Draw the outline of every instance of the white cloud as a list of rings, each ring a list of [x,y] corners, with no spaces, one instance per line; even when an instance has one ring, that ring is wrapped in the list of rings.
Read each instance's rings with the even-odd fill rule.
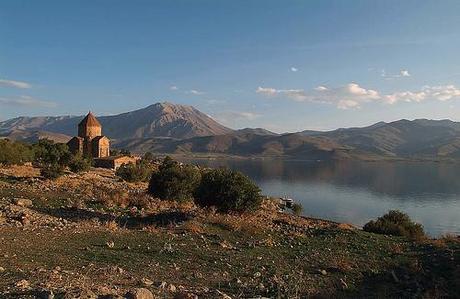
[[[382,70],[381,73],[381,77],[385,78],[385,80],[390,80],[405,77],[411,77],[411,75],[408,70],[404,69],[401,69],[398,74],[387,74],[385,70]]]
[[[188,92],[190,94],[197,95],[201,95],[205,94],[205,92],[193,89]]]
[[[350,83],[344,86],[333,88],[329,88],[325,86],[318,86],[308,93],[301,89],[291,89],[287,90],[263,87],[258,87],[256,92],[270,97],[284,97],[299,102],[311,102],[331,104],[335,105],[338,109],[359,109],[365,103],[377,102],[389,104],[394,104],[398,102],[420,102],[426,100],[432,100],[445,101],[458,98],[460,100],[460,89],[452,85],[430,86],[425,86],[417,91],[400,91],[388,94],[381,94],[376,90],[363,88],[358,83]]]
[[[242,120],[251,121],[256,119],[260,117],[261,115],[259,114],[247,111],[222,111],[224,112],[217,113],[213,119],[217,119],[219,121],[225,124],[233,124],[236,122],[234,121]]]
[[[175,91],[179,89],[178,87],[173,85],[173,86],[170,87],[170,90]]]
[[[28,89],[32,87],[31,84],[27,83],[28,82],[16,81],[12,80],[0,79],[0,87],[7,87],[23,89]]]
[[[293,72],[297,72],[298,70],[298,68],[294,67],[292,67],[289,69]]]
[[[58,105],[54,102],[41,100],[28,96],[20,96],[18,97],[0,97],[0,104],[7,105],[15,106],[30,107],[43,107],[50,108],[55,107]]]
[[[401,70],[400,72],[400,76],[403,77],[411,77],[411,75],[408,70]]]
[[[288,97],[297,101],[303,101],[307,100],[306,95],[303,89],[290,89],[282,90],[284,89],[279,90],[272,88],[270,88],[258,87],[256,91],[256,92],[267,96],[271,96],[284,95]]]

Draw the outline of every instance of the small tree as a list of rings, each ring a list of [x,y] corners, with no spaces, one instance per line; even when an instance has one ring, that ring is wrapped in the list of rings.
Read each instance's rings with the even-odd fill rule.
[[[218,210],[223,212],[234,211],[242,212],[256,210],[260,205],[262,201],[259,187],[254,184],[249,178],[240,172],[231,170],[226,168],[220,168],[218,169],[208,170],[203,174],[201,182],[196,192],[196,203],[206,207],[215,206]]]
[[[47,139],[43,139],[33,146],[35,158],[33,160],[42,166],[41,173],[45,178],[49,178],[53,179],[58,177],[64,173],[65,167],[69,165],[70,161],[72,160],[72,156],[68,149],[66,144],[55,143],[52,141]]]
[[[44,177],[48,179],[55,179],[59,177],[64,174],[64,169],[61,165],[55,164],[46,164],[45,166],[44,164],[40,170],[40,174]]]
[[[161,199],[170,200],[184,201],[193,199],[193,194],[200,182],[201,174],[199,170],[196,166],[188,165],[183,165],[173,160],[169,157],[166,157],[163,161],[158,170],[152,174],[149,184],[148,191],[153,195]]]
[[[46,139],[42,139],[33,146],[35,157],[35,161],[41,165],[52,164],[56,164],[64,167],[64,166],[68,165],[72,158],[72,156],[66,144],[56,143],[50,140]]]
[[[363,230],[366,231],[380,234],[384,234],[400,236],[405,236],[412,239],[420,239],[425,237],[425,233],[421,224],[416,223],[412,221],[408,215],[400,211],[396,210],[391,210],[386,214],[380,217],[375,221],[372,220],[364,225]]]
[[[29,162],[33,160],[33,152],[29,146],[20,142],[10,141],[6,139],[2,139],[0,142],[0,164],[12,165],[15,164],[20,165],[26,162]]]
[[[92,164],[91,159],[83,157],[80,153],[75,154],[77,155],[72,156],[68,166],[69,168],[72,172],[77,173],[87,171],[90,169],[91,165]]]
[[[135,164],[134,163],[124,164],[119,167],[116,171],[116,175],[120,177],[124,180],[129,182],[133,182],[148,181],[151,175],[152,171],[150,164],[144,162],[144,161],[140,161]]]

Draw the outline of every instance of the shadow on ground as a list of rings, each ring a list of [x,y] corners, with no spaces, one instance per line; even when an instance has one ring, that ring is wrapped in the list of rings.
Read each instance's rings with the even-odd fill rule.
[[[189,213],[177,211],[167,211],[154,214],[149,214],[141,216],[139,215],[130,216],[126,215],[119,216],[114,214],[69,207],[61,207],[56,209],[44,208],[33,208],[37,211],[54,217],[60,218],[77,223],[85,221],[95,221],[103,223],[107,222],[114,221],[121,227],[131,229],[140,229],[147,226],[167,227],[168,226],[182,223],[195,217]]]

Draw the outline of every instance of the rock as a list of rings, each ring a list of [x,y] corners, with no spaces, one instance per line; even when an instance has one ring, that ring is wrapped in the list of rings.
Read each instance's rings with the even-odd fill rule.
[[[33,202],[31,200],[23,198],[16,198],[14,201],[15,204],[22,207],[31,207],[33,206]]]
[[[154,297],[152,293],[147,289],[143,288],[137,288],[132,290],[131,290],[124,296],[128,299],[154,299]]]
[[[151,280],[147,278],[142,278],[141,283],[146,286],[150,286],[153,285],[154,282]]]
[[[97,295],[95,293],[88,289],[77,289],[65,293],[63,297],[65,299],[97,299]]]
[[[168,291],[172,292],[172,293],[176,292],[177,289],[176,286],[172,285],[174,284],[169,284],[168,287]]]
[[[27,280],[23,279],[24,280],[21,280],[16,283],[16,287],[23,289],[25,289],[30,288],[30,284]]]
[[[174,299],[198,299],[198,296],[195,294],[191,293],[187,293],[181,292],[183,293],[179,293],[174,296]]]
[[[0,268],[0,273],[7,271],[4,269],[6,268],[0,267]]]
[[[319,273],[323,275],[327,275],[328,274],[326,270],[322,269],[318,271],[320,272]]]

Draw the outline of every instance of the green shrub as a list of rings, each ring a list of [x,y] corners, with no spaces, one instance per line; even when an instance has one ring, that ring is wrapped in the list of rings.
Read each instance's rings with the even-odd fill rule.
[[[363,230],[369,232],[407,237],[411,239],[420,239],[425,237],[425,233],[423,229],[423,226],[419,224],[412,221],[408,215],[400,211],[392,210],[375,221],[372,220],[364,225]]]
[[[44,177],[48,179],[55,179],[59,177],[64,174],[64,168],[62,165],[56,164],[45,164],[40,170],[40,174]]]
[[[73,172],[75,173],[84,172],[89,170],[91,166],[91,160],[87,158],[85,158],[80,154],[78,153],[72,157],[68,165],[69,169]]]
[[[41,165],[47,165],[56,164],[62,166],[66,166],[71,162],[72,156],[66,144],[58,143],[54,143],[53,141],[46,139],[40,139],[39,142],[33,145],[33,148],[35,156],[35,161]]]
[[[34,161],[41,166],[41,175],[45,177],[45,178],[54,179],[60,176],[64,173],[64,169],[69,165],[72,159],[72,155],[69,150],[66,144],[56,143],[50,140],[46,139],[41,139],[38,143],[34,144],[32,148],[34,152]]]
[[[20,165],[26,162],[31,162],[34,156],[33,152],[29,146],[20,142],[10,141],[6,139],[0,139],[0,164],[12,165],[17,164],[15,165]]]
[[[121,165],[116,171],[116,175],[120,177],[124,180],[128,182],[135,182],[148,181],[151,175],[152,171],[150,164],[141,161],[135,164],[133,163],[125,164]]]
[[[301,204],[299,203],[294,203],[292,206],[291,211],[292,209],[293,214],[298,216],[302,214],[303,208]]]
[[[260,205],[262,201],[262,197],[260,194],[260,189],[246,176],[240,172],[231,170],[226,168],[211,169],[203,173],[201,182],[196,192],[195,200],[197,204],[206,207],[214,206],[221,212],[237,211],[240,212],[256,210]]]
[[[193,199],[193,194],[200,182],[201,174],[199,170],[196,166],[188,165],[183,165],[171,159],[170,157],[166,157],[157,171],[153,173],[150,180],[148,189],[149,193],[161,199],[170,200],[184,201]]]

